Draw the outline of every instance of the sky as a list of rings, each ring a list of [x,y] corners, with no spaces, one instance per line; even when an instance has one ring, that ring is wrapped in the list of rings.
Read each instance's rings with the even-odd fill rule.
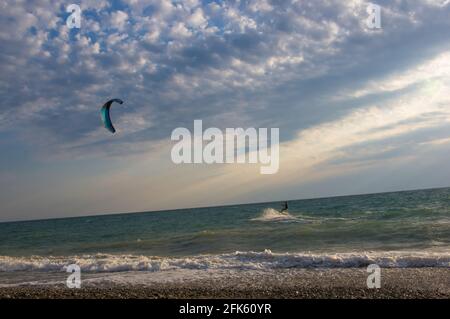
[[[450,0],[398,1],[372,1],[381,7],[381,29],[368,29],[367,1],[318,1],[250,0],[246,1],[154,0],[23,1],[2,0],[0,6],[0,221],[46,218],[157,210],[331,196],[450,186]],[[171,132],[178,127],[193,129],[194,119],[202,119],[204,127],[231,128],[280,128],[280,167],[277,174],[261,175],[257,164],[174,164],[171,159]],[[111,97],[126,101],[123,105],[113,105],[111,111],[117,134],[111,134],[102,126],[99,109]],[[72,3],[79,4],[82,11],[80,28],[68,29],[66,8]]]

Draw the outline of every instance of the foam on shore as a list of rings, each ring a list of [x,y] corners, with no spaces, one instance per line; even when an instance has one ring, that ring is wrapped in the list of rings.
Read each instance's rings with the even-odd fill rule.
[[[58,257],[45,257],[41,256],[23,257],[0,256],[0,272],[31,271],[49,272],[54,271],[64,271],[69,264],[78,264],[83,272],[94,272],[152,271],[153,272],[182,269],[231,269],[258,270],[292,268],[346,268],[365,267],[370,264],[375,264],[387,268],[408,268],[429,267],[450,268],[450,252],[445,251],[435,252],[410,251],[374,252],[357,252],[324,254],[302,253],[274,253],[269,250],[261,252],[251,251],[212,255],[201,255],[185,257],[166,257],[135,255],[120,255],[104,254]]]

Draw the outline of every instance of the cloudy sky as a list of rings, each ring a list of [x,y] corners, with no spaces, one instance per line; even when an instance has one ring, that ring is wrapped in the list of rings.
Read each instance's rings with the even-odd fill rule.
[[[448,0],[397,1],[372,1],[381,6],[381,30],[371,30],[366,26],[368,2],[360,0],[341,1],[250,0],[246,1],[154,0],[88,1],[2,0],[0,6],[0,220],[28,219],[192,207],[434,187],[450,186],[450,4]],[[280,127],[280,169],[276,175],[261,175],[257,164],[174,165],[170,158],[172,130],[178,127],[193,128],[193,119],[202,119],[204,127]],[[112,106],[112,116],[117,132],[113,136],[102,126],[99,109],[107,99],[122,98],[126,104]],[[72,3],[81,4],[81,29],[68,29],[66,7]]]

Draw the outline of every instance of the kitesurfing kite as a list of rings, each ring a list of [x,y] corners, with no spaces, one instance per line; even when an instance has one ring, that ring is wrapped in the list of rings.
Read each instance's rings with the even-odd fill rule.
[[[118,104],[123,104],[123,101],[119,99],[111,99],[104,104],[101,109],[101,114],[102,120],[106,129],[108,129],[111,133],[115,133],[116,130],[112,124],[110,116],[110,108],[112,103],[115,102],[120,103]]]

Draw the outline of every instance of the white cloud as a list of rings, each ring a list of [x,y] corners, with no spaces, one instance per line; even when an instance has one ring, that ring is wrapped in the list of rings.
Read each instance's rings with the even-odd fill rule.
[[[188,17],[187,22],[189,25],[195,28],[205,28],[207,25],[207,19],[204,15],[203,10],[200,8],[198,8]]]
[[[449,81],[450,69],[450,52],[443,52],[436,57],[409,70],[400,74],[394,74],[384,79],[374,80],[371,81],[362,88],[348,94],[349,97],[357,98],[372,94],[377,94],[396,91],[404,89],[414,85],[428,83],[429,86],[436,86],[439,81]]]
[[[186,38],[191,36],[192,34],[192,33],[182,22],[175,24],[171,29],[171,33],[170,31],[171,36],[178,39],[181,38]]]
[[[111,14],[111,18],[110,23],[111,23],[111,27],[119,29],[121,31],[123,31],[127,23],[129,18],[127,13],[123,11],[119,10],[119,11],[114,12]]]

